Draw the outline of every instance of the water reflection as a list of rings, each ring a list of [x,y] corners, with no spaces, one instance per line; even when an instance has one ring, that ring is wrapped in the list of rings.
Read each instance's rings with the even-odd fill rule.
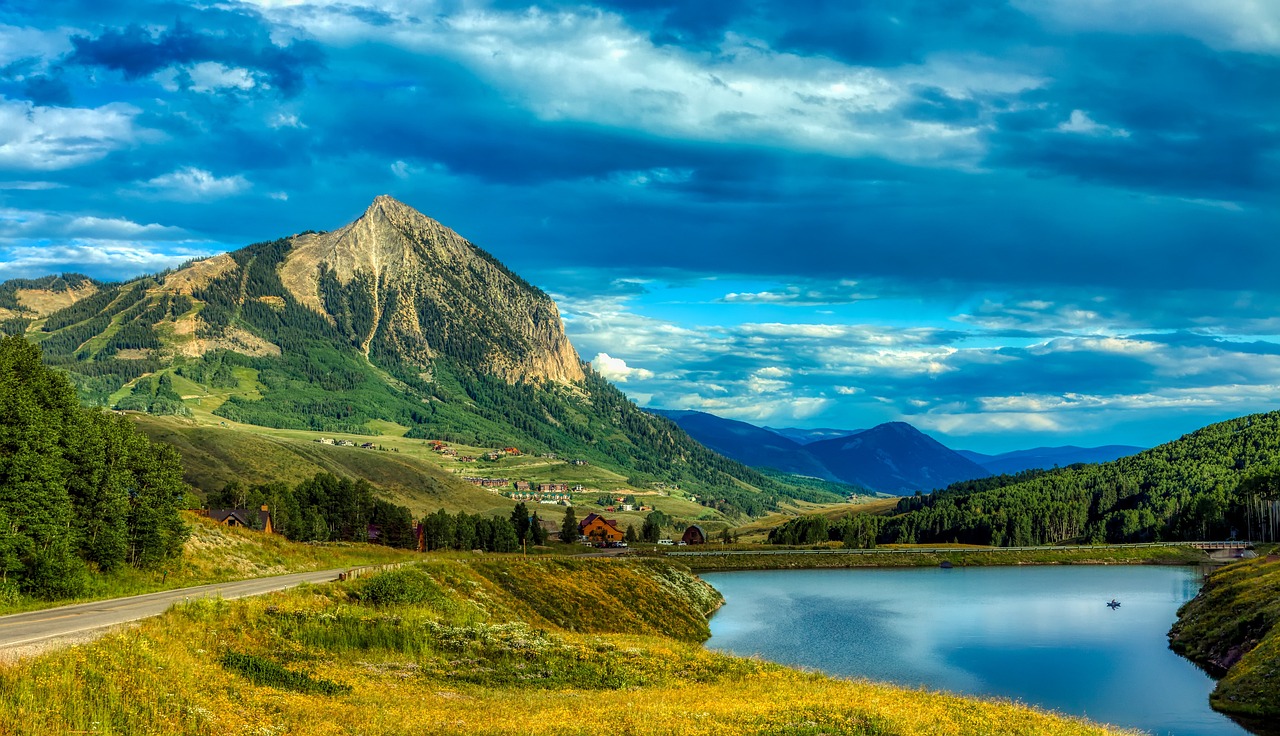
[[[1125,567],[958,568],[954,569],[771,571],[704,574],[728,601],[713,619],[709,647],[833,673],[975,694],[1007,697],[1109,723],[1180,736],[1247,734],[1241,727],[1207,707],[1213,680],[1168,649],[1166,635],[1179,606],[1197,593],[1202,576],[1191,568]],[[1123,603],[1117,611],[1104,605],[1114,597]]]

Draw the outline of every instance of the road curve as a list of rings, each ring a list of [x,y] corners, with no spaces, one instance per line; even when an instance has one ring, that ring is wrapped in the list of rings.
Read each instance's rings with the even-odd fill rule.
[[[0,617],[0,660],[7,651],[39,644],[63,637],[90,637],[111,627],[161,614],[175,603],[197,598],[218,597],[229,599],[258,595],[290,588],[303,583],[318,583],[336,580],[345,569],[332,569],[184,588],[16,614]]]

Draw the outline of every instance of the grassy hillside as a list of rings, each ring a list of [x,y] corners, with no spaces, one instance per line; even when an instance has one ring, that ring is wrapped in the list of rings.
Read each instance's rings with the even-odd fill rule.
[[[72,600],[35,600],[28,598],[0,599],[0,615],[70,603],[118,597],[199,585],[298,572],[416,560],[421,557],[418,553],[367,544],[337,543],[296,543],[279,536],[243,529],[229,528],[186,513],[183,518],[191,533],[178,560],[153,569],[125,568],[93,576],[90,587],[82,597]]]
[[[1237,716],[1260,719],[1280,718],[1280,625],[1280,557],[1261,557],[1229,565],[1211,575],[1197,597],[1184,605],[1170,634],[1170,647],[1221,678],[1209,701],[1215,709]]]
[[[1075,735],[1116,733],[1101,727],[1036,711],[1024,706],[834,679],[707,651],[698,644],[707,636],[706,614],[719,595],[683,570],[661,563],[633,564],[614,561],[535,561],[443,559],[365,579],[235,602],[197,601],[103,641],[0,670],[0,732],[16,735],[78,732],[109,734],[424,734],[728,734],[1001,734]]]
[[[562,458],[551,459],[528,455],[506,457],[494,462],[463,463],[433,451],[427,441],[387,433],[379,437],[260,427],[204,418],[198,411],[190,418],[129,415],[151,439],[173,445],[181,454],[186,480],[203,493],[214,492],[236,478],[250,485],[278,481],[292,484],[321,472],[369,480],[391,502],[408,507],[417,517],[442,509],[455,512],[508,515],[516,502],[463,481],[467,476],[504,478],[537,482],[559,482],[584,485],[584,491],[572,494],[578,519],[593,511],[605,513],[598,499],[632,495],[682,523],[700,523],[716,530],[728,525],[727,515],[692,500],[681,490],[660,491],[633,485],[623,475],[594,464],[574,466]],[[317,443],[320,437],[375,443],[382,449],[370,450]],[[563,505],[531,504],[541,518],[557,521],[564,517]],[[622,511],[607,515],[639,530],[646,514]],[[453,444],[460,455],[478,456],[487,449]]]

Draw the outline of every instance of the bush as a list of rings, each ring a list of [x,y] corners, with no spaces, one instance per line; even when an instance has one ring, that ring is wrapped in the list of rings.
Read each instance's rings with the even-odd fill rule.
[[[443,592],[431,577],[421,570],[413,569],[398,569],[377,574],[365,580],[355,591],[356,597],[361,601],[375,605],[420,604],[442,597]]]
[[[228,651],[218,660],[223,667],[248,679],[256,685],[267,686],[309,694],[335,695],[350,692],[352,688],[348,685],[311,677],[310,675],[289,670],[276,663],[258,656]]]
[[[17,605],[21,600],[22,596],[16,583],[12,581],[0,581],[0,607],[11,606]]]

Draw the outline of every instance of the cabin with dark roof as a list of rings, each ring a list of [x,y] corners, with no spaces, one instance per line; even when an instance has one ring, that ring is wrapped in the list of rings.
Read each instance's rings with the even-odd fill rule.
[[[699,525],[691,525],[685,529],[681,538],[684,543],[689,545],[700,544],[705,544],[707,541],[707,536],[704,530]]]
[[[267,505],[262,505],[259,511],[253,512],[247,509],[210,509],[201,513],[203,515],[219,524],[231,527],[240,527],[250,529],[256,529],[269,533],[274,533],[274,528],[270,511]]]

